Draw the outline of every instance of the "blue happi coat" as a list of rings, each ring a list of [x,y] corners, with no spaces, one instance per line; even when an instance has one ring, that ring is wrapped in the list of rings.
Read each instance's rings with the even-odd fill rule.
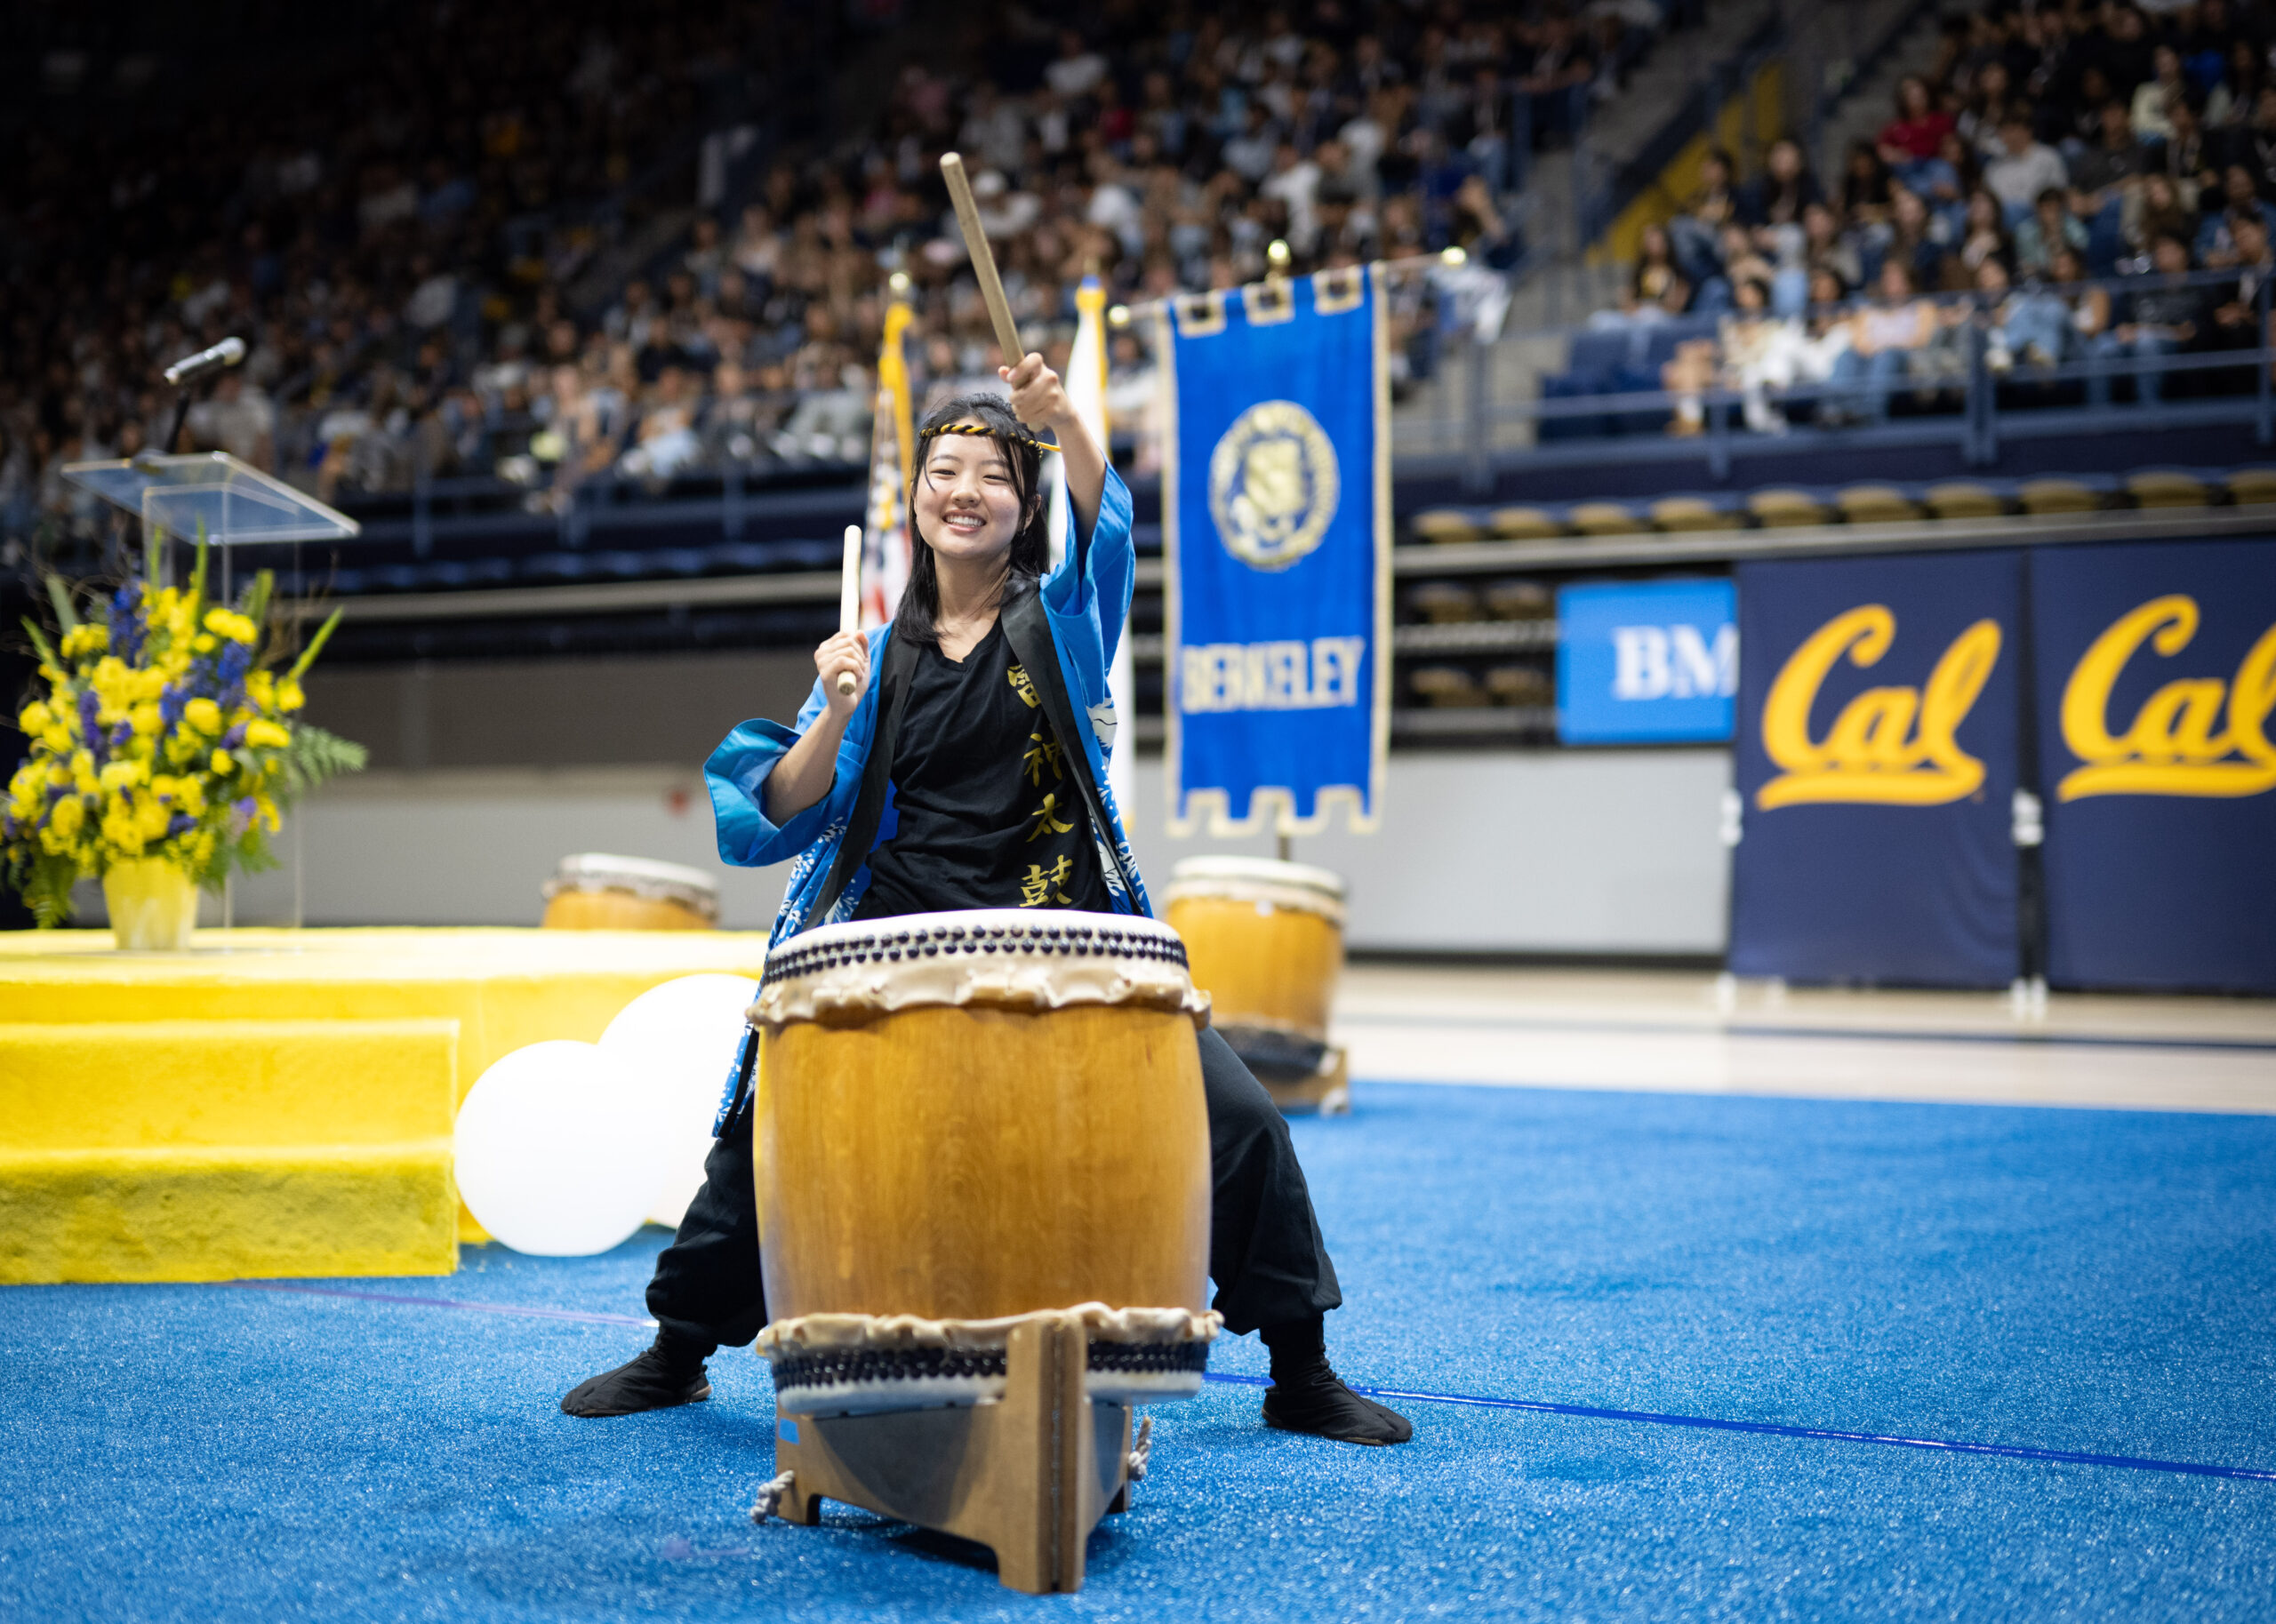
[[[707,761],[705,772],[723,860],[757,868],[795,858],[789,887],[771,933],[770,948],[798,932],[834,868],[859,795],[878,717],[878,674],[892,629],[889,624],[868,633],[873,681],[849,720],[837,755],[835,780],[823,800],[777,826],[763,808],[762,787],[774,765],[824,709],[826,699],[819,679],[792,728],[762,718],[739,724]],[[1078,741],[1110,826],[1094,836],[1113,846],[1135,892],[1126,892],[1115,863],[1102,848],[1100,863],[1116,912],[1150,916],[1150,907],[1108,783],[1107,767],[1118,724],[1109,688],[1109,673],[1131,603],[1134,577],[1131,498],[1124,484],[1110,467],[1095,524],[1087,536],[1070,503],[1064,559],[1041,586],[1041,601],[1072,707],[1090,722]],[[820,924],[850,919],[868,889],[872,876],[865,861]],[[872,850],[891,839],[898,825],[890,787]]]

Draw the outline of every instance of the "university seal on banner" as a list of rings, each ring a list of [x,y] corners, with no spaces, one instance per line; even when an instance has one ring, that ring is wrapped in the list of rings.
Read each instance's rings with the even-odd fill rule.
[[[1318,547],[1339,503],[1339,473],[1334,445],[1312,413],[1293,401],[1262,401],[1242,413],[1219,440],[1210,458],[1210,509],[1227,551],[1254,569],[1277,572],[1291,566]]]

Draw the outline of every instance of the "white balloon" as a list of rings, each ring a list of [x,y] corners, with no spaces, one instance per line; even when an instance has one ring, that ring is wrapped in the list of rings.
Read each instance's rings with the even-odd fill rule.
[[[636,1082],[615,1060],[592,1044],[550,1040],[525,1046],[501,1057],[483,1074],[459,1109],[455,1132],[455,1173],[460,1193],[475,1219],[496,1238],[518,1252],[542,1256],[583,1256],[608,1251],[637,1231],[664,1174],[665,1140]]]
[[[704,1178],[704,1164],[713,1142],[711,1128],[745,1029],[745,1012],[757,995],[757,981],[749,978],[713,972],[685,976],[658,985],[635,998],[610,1022],[598,1044],[635,1078],[645,1108],[659,1124],[668,1146],[661,1190],[647,1212],[651,1220],[676,1229]]]

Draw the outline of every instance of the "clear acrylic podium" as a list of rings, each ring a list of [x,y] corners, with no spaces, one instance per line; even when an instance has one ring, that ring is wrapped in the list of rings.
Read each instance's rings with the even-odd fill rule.
[[[61,470],[68,481],[142,520],[146,540],[204,540],[220,550],[220,600],[232,603],[228,548],[240,545],[345,540],[361,533],[358,522],[224,452],[71,463]],[[293,823],[293,928],[298,928],[304,916],[304,843],[298,820]],[[221,924],[225,932],[235,924],[235,875],[224,880]]]
[[[223,452],[68,464],[62,470],[66,479],[141,519],[147,531],[183,540],[196,540],[202,528],[206,540],[216,546],[349,539],[360,533],[358,523],[312,497]]]

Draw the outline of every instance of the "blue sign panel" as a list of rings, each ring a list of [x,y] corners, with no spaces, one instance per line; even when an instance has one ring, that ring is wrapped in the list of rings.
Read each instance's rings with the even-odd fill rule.
[[[1173,834],[1206,823],[1214,833],[1321,828],[1339,802],[1358,828],[1376,819],[1388,735],[1389,433],[1382,300],[1368,274],[1352,269],[1177,300],[1166,318],[1175,424],[1166,446],[1164,495],[1168,647],[1167,761]]]
[[[1731,738],[1738,673],[1738,636],[1734,585],[1727,580],[1685,579],[1566,586],[1558,591],[1558,722],[1560,741],[1569,744],[1719,741]]]
[[[2060,986],[2276,993],[2276,741],[2269,737],[2276,698],[2276,541],[2253,540],[2043,549],[2031,559],[2040,785],[2045,805],[2048,980]]]
[[[1730,967],[1737,973],[1797,980],[1967,987],[2002,987],[2018,969],[2018,864],[2012,835],[2013,795],[2018,780],[2020,553],[2004,550],[1970,555],[1743,564],[1738,571],[1742,650],[1735,771],[1743,804],[1740,843],[1734,855]]]

